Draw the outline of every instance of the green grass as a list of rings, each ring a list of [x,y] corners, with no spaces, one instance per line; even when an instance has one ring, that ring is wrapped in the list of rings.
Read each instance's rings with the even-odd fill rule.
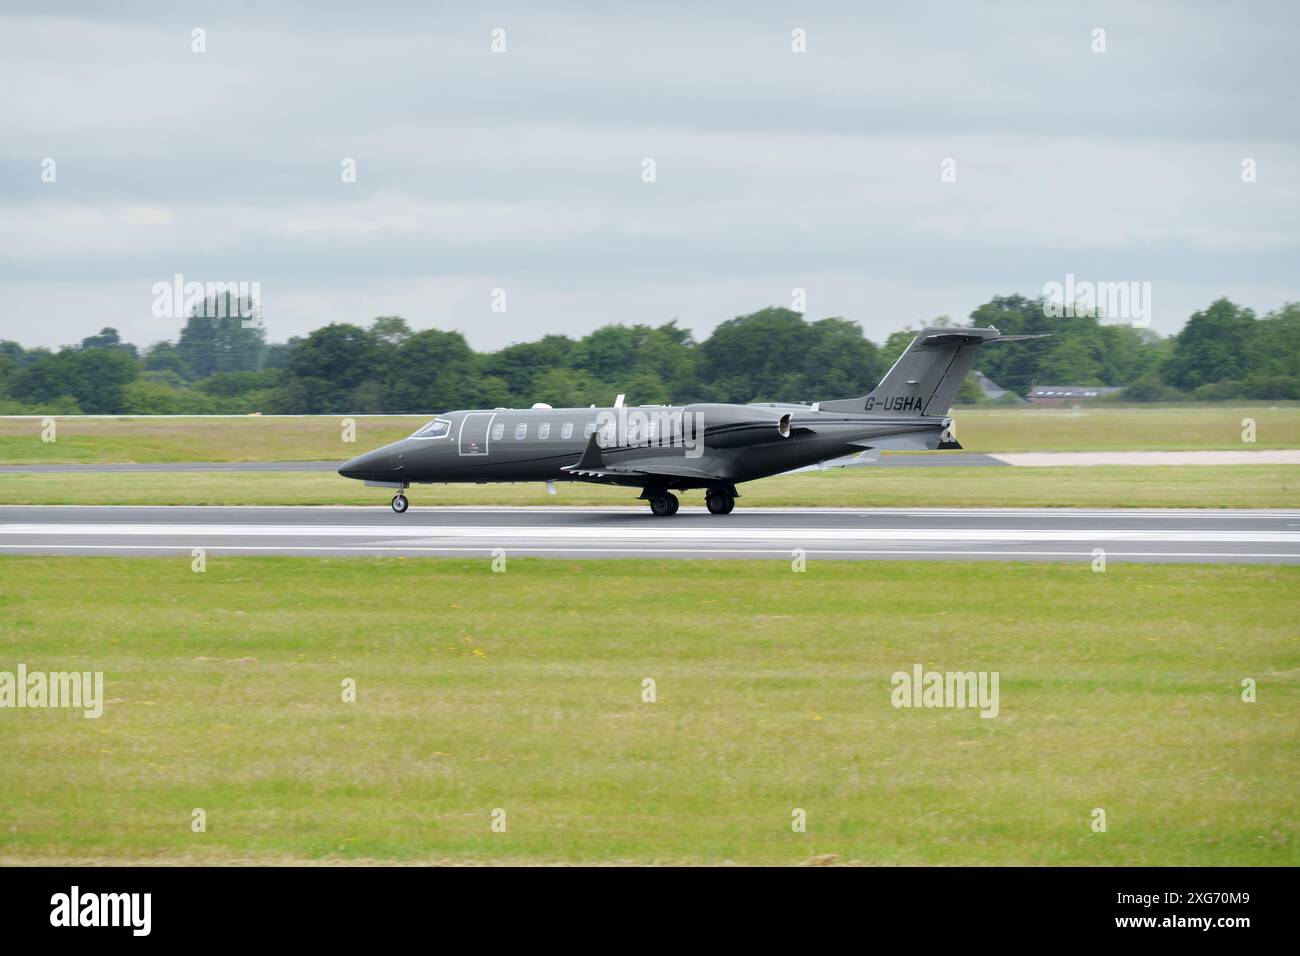
[[[1235,465],[1231,466],[1095,466],[1077,467],[863,468],[767,479],[741,485],[742,507],[781,506],[863,507],[990,507],[1035,506],[1249,508],[1300,507],[1300,467],[1283,465]],[[199,505],[386,504],[391,493],[328,473],[174,473],[0,474],[0,504],[129,504]],[[414,506],[460,504],[503,505],[600,505],[636,503],[637,490],[576,483],[560,483],[557,496],[547,496],[543,483],[482,485],[417,485],[408,492]],[[684,495],[687,505],[702,502],[699,492]]]
[[[282,418],[249,416],[224,418],[111,418],[57,417],[56,442],[43,442],[40,419],[0,417],[0,461],[13,463],[170,462],[286,460],[343,460],[362,450],[405,437],[430,416],[357,417],[355,443],[343,442],[343,415]],[[1246,405],[1125,406],[1107,405],[1082,409],[978,408],[954,410],[958,437],[969,452],[1118,450],[1171,450],[1300,448],[1300,406],[1296,403],[1261,403]],[[1242,419],[1249,417],[1256,421],[1256,443],[1248,446],[1242,443]]]
[[[0,417],[0,461],[15,463],[65,463],[344,460],[367,448],[375,447],[409,435],[430,416],[355,417],[355,443],[343,442],[345,416],[323,416],[270,418],[249,416],[241,417],[128,417],[112,418],[56,417],[55,441],[43,442],[41,419]]]
[[[0,558],[0,669],[104,670],[108,703],[99,721],[59,710],[0,710],[0,862],[376,860],[474,862],[796,863],[824,853],[867,864],[1295,865],[1300,862],[1300,653],[1293,624],[1300,568],[1256,566],[1126,566],[1050,565],[813,562],[799,575],[784,562],[514,561],[499,575],[483,560],[329,560],[210,557],[206,574],[191,573],[189,559]],[[920,662],[930,669],[999,671],[1001,715],[989,721],[971,710],[894,710],[890,675]],[[1258,703],[1239,700],[1241,678],[1258,680]],[[794,807],[807,811],[808,833],[790,832]],[[357,703],[340,702],[341,681],[357,680]],[[1090,831],[1094,807],[1107,811],[1108,833]],[[207,811],[207,833],[190,832],[194,807]],[[658,701],[641,703],[642,679],[656,680]],[[508,832],[491,832],[490,813],[505,808]]]
[[[981,452],[1173,450],[1238,450],[1300,448],[1300,404],[1280,402],[1243,405],[1195,404],[1162,406],[1105,404],[1078,409],[1017,408],[953,410],[958,439],[968,451]],[[1244,418],[1255,420],[1255,444],[1244,444],[1242,438]]]

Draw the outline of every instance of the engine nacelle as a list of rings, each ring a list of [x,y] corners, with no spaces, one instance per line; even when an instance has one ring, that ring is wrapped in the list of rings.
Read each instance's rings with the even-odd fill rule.
[[[771,430],[775,426],[778,437],[789,438],[792,430],[792,413],[776,411],[754,406],[702,404],[687,405],[683,411],[703,426],[704,445],[716,448],[738,447],[770,440]]]

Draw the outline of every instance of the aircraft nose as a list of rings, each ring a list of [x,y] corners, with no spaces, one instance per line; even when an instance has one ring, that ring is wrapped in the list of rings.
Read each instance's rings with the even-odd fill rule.
[[[362,454],[349,460],[339,467],[338,472],[343,477],[356,479],[385,480],[391,477],[403,467],[402,455],[391,448],[386,447]]]

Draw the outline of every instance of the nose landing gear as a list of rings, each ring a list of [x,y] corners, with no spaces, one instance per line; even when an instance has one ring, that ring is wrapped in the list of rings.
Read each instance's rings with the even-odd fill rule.
[[[409,502],[407,498],[400,490],[391,500],[391,506],[394,512],[401,514],[405,512],[409,506]]]

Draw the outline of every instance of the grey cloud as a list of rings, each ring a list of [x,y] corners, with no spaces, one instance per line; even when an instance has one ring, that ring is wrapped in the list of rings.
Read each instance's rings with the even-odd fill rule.
[[[418,325],[460,327],[494,345],[502,337],[468,313],[483,281],[527,281],[542,289],[517,337],[686,314],[700,332],[731,314],[769,304],[787,282],[818,275],[832,294],[811,301],[874,328],[896,320],[907,299],[960,316],[995,292],[1034,292],[1067,271],[1102,279],[1150,279],[1167,291],[1157,329],[1173,330],[1208,287],[1263,310],[1300,296],[1300,173],[1296,12],[1291,4],[909,4],[605,5],[399,5],[373,10],[355,3],[164,6],[82,4],[48,17],[42,5],[10,5],[0,19],[0,285],[44,306],[44,321],[0,333],[50,344],[77,339],[109,321],[84,309],[88,288],[134,290],[171,276],[262,281],[272,337],[301,333],[321,323],[319,288],[356,311],[351,320],[402,310]],[[131,325],[147,300],[107,304],[120,326]],[[1245,186],[1237,174],[1243,156],[1259,160],[1259,183]],[[657,160],[660,180],[650,187],[637,178],[643,156]],[[506,27],[510,52],[490,54],[489,29]],[[957,158],[959,182],[939,184],[939,161]],[[208,53],[189,52],[191,27],[208,29]],[[809,53],[789,52],[792,27],[808,29]],[[39,182],[39,161],[56,157],[58,184]],[[359,182],[339,183],[342,158],[357,159]],[[1088,51],[1092,28],[1107,29],[1107,53]]]

